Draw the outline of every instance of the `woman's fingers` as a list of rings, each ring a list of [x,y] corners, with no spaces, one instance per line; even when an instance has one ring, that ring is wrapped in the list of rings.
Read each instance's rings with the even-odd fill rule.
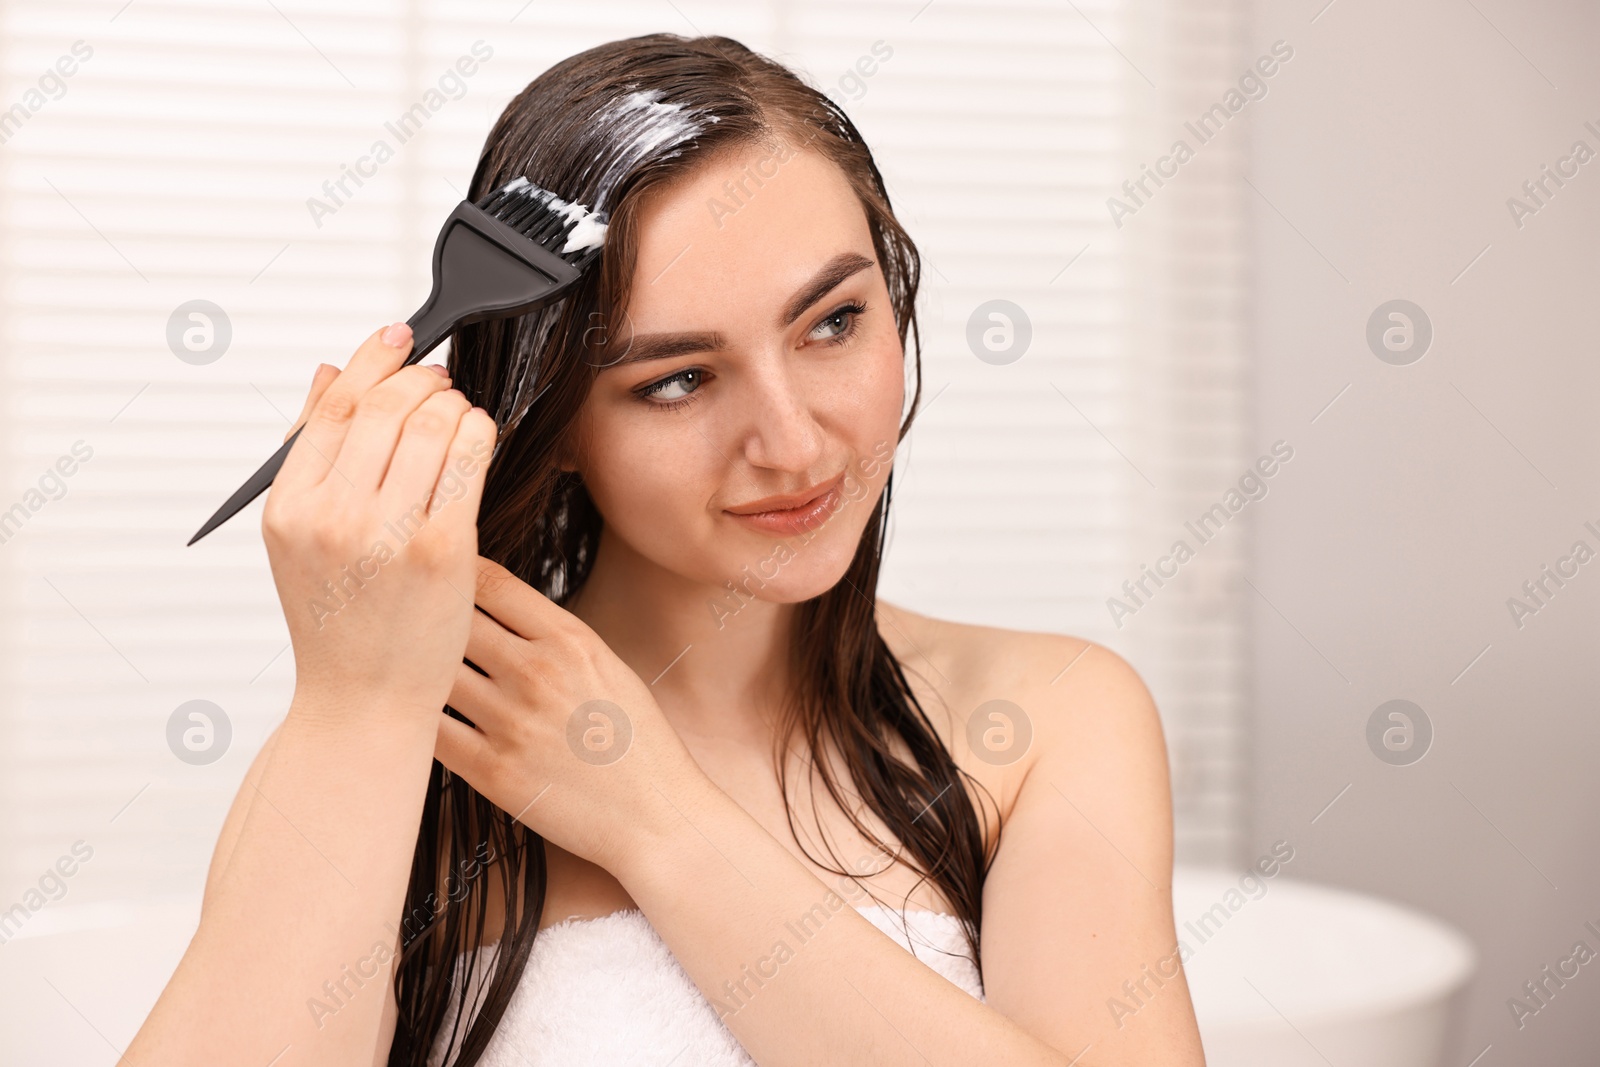
[[[547,678],[526,641],[506,628],[486,611],[474,610],[465,657],[482,670],[492,682],[504,686],[512,672],[519,672],[529,678],[539,680],[548,685],[552,679]]]
[[[448,435],[470,405],[459,391],[451,389],[449,381],[428,367],[414,365],[402,368],[371,388],[361,397],[334,464],[356,490],[367,493],[378,490],[402,437],[402,430],[418,422],[438,422],[440,431]],[[436,395],[447,395],[453,398],[452,413],[443,420],[432,414],[423,415],[422,404]]]
[[[274,481],[275,485],[315,486],[329,476],[354,419],[359,401],[374,386],[399,370],[411,349],[412,339],[409,327],[401,323],[372,333],[357,350],[347,365],[325,389],[309,414],[304,428]],[[384,340],[385,334],[398,344],[390,344]]]
[[[494,420],[484,409],[473,406],[463,415],[448,448],[448,457],[436,480],[435,493],[450,504],[449,526],[461,535],[471,531],[475,557],[477,520],[488,468],[498,436],[498,427]]]
[[[407,415],[397,430],[398,438],[392,450],[392,456],[378,490],[380,503],[385,516],[397,523],[402,515],[410,522],[426,521],[429,500],[447,470],[451,446],[471,405],[461,393],[451,388],[428,396]],[[458,482],[451,481],[459,496]]]
[[[497,704],[502,698],[498,684],[490,677],[482,674],[463,661],[458,667],[448,703],[461,712],[481,729],[493,727],[501,717]],[[469,653],[466,657],[481,667],[481,663]],[[474,616],[483,614],[475,611]]]
[[[303,425],[307,417],[325,390],[339,374],[339,369],[328,364],[319,364],[314,374],[309,392],[301,410],[293,422],[290,430],[286,431],[283,440],[287,441],[294,432]]]
[[[477,769],[487,766],[494,754],[493,746],[485,735],[442,711],[438,717],[438,732],[436,740],[435,756],[447,769],[472,783],[475,779],[482,782]]]
[[[314,373],[310,389],[300,412],[293,421],[289,430],[285,432],[283,440],[287,441],[304,423],[325,390],[338,376],[341,372],[338,367],[323,363],[318,366]],[[447,376],[445,368],[436,364],[429,364],[427,368],[443,377]]]
[[[478,572],[475,602],[514,634],[528,640],[533,640],[578,622],[573,616],[500,564],[480,555],[478,559]]]

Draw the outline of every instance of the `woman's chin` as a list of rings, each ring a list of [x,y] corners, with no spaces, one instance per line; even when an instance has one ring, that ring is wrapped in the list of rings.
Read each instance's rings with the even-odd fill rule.
[[[767,546],[753,553],[746,551],[730,552],[721,571],[725,576],[722,583],[728,602],[755,600],[784,604],[806,601],[827,592],[843,579],[854,556],[854,541],[848,544],[834,531],[819,532],[809,543],[799,544],[796,539],[769,539]]]

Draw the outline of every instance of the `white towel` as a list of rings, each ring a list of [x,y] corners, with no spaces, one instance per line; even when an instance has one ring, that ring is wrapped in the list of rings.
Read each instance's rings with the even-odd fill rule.
[[[754,1067],[754,1063],[721,1020],[720,1013],[692,981],[640,910],[628,909],[595,919],[567,920],[544,929],[536,935],[528,963],[481,1061],[482,1067],[623,1067]],[[931,968],[981,1001],[982,982],[967,952],[960,919],[951,915],[918,909],[901,912],[873,904],[856,910]],[[751,963],[755,976],[720,1000],[724,1013],[760,996],[761,967]],[[453,998],[428,1062],[439,1067],[455,1014]],[[469,994],[469,1007],[481,992],[484,975],[499,945],[479,949],[479,968]],[[782,966],[781,959],[764,965],[768,976]]]

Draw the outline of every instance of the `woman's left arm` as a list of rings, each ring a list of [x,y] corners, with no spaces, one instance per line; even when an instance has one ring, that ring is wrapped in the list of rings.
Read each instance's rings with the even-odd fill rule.
[[[1135,671],[1112,652],[1092,645],[1059,682],[1022,689],[1016,702],[1030,718],[1037,752],[1002,832],[1000,849],[985,885],[982,937],[986,1002],[979,1002],[918,960],[845,903],[726,794],[711,790],[651,847],[639,849],[616,875],[708,999],[738,1007],[722,1019],[762,1067],[824,1063],[906,1065],[999,1063],[1089,1067],[1203,1067],[1204,1059],[1176,944],[1171,899],[1172,828],[1165,746],[1155,706]],[[1072,659],[1082,645],[1055,637],[1034,643],[1035,676],[1046,680]]]
[[[1171,819],[1161,727],[1143,685],[1123,661],[1097,646],[1052,687],[1043,681],[1016,691],[1034,726],[1034,760],[1011,811],[984,894],[985,1003],[969,995],[889,938],[810,870],[695,765],[644,686],[586,627],[499,567],[484,560],[477,601],[496,621],[477,620],[467,654],[488,676],[466,669],[450,703],[471,716],[479,729],[442,717],[438,757],[502,808],[568,851],[597,863],[617,878],[741,1044],[762,1067],[818,1064],[928,1065],[990,1063],[1090,1067],[1203,1064],[1182,972],[1129,1021],[1107,1023],[1106,1001],[1175,947],[1170,899]],[[1032,647],[1037,676],[1048,680],[1070,656],[1052,660],[1072,642],[1052,637]],[[591,756],[576,730],[592,720],[596,743]]]
[[[1038,679],[1017,699],[1029,716],[1039,753],[1021,786],[984,892],[985,995],[990,1004],[1054,1046],[1082,1056],[1080,1066],[1204,1067],[1205,1061],[1191,1000],[1175,931],[1171,889],[1173,834],[1168,763],[1160,716],[1145,684],[1126,661],[1101,645],[1049,635],[1036,635],[1026,656],[1034,667],[1019,676]]]
[[[613,872],[728,1027],[761,1067],[813,1065],[927,1065],[995,1063],[1065,1067],[1071,1057],[947,980],[888,937],[806,867],[730,797],[716,789],[682,811],[678,825]]]

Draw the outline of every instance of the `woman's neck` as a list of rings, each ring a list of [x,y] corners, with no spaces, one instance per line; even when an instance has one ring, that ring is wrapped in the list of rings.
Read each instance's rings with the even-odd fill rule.
[[[603,532],[593,568],[566,608],[592,629],[650,686],[668,719],[681,731],[725,737],[742,729],[767,731],[788,684],[788,647],[796,605],[737,597],[725,587],[697,582],[663,568]]]

